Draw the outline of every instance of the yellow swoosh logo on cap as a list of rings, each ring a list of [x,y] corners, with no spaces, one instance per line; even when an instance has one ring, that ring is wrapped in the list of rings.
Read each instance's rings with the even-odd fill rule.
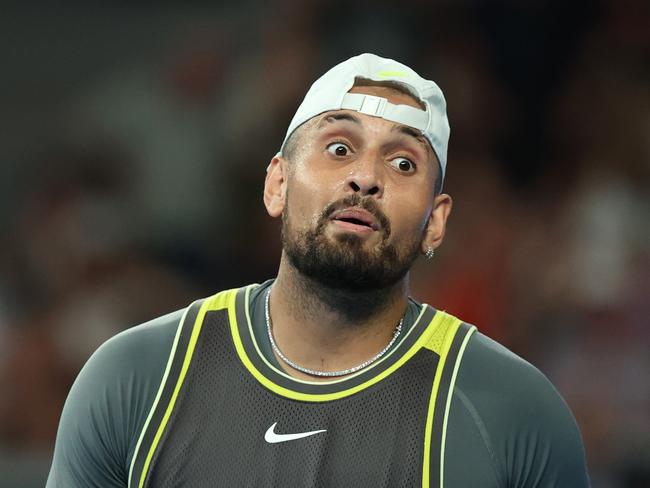
[[[397,77],[404,76],[408,76],[408,73],[401,71],[379,71],[378,76],[386,77],[390,77],[397,76]]]

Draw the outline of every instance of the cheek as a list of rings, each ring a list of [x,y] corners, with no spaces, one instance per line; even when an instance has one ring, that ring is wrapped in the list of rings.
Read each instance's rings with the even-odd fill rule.
[[[400,235],[408,239],[414,235],[418,235],[422,233],[427,226],[431,209],[430,205],[417,205],[412,203],[425,200],[423,196],[414,194],[411,191],[411,194],[398,199],[391,204],[392,210],[389,216],[391,219],[391,224],[394,236]]]
[[[325,207],[333,201],[344,197],[345,175],[342,169],[333,168],[330,161],[312,151],[304,150],[307,156],[297,159],[288,181],[288,189],[292,206],[291,213],[300,212],[303,217],[310,217],[315,211],[319,217]]]
[[[329,202],[324,199],[322,190],[318,184],[314,184],[312,179],[300,178],[292,178],[288,187],[286,202],[289,217],[294,228],[305,228],[312,227],[316,224],[324,209]]]
[[[344,183],[345,178],[349,170],[346,171],[342,165],[336,165],[320,154],[310,151],[307,156],[297,161],[292,174],[292,181],[294,186],[308,194],[316,195],[336,192]]]

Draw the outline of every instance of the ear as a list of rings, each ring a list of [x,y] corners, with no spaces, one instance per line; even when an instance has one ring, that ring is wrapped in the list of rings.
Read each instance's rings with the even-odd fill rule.
[[[439,247],[443,240],[446,228],[446,223],[452,208],[452,197],[446,194],[440,194],[434,198],[433,208],[430,214],[421,248],[421,252],[425,254],[428,249],[435,249]]]
[[[265,180],[263,197],[265,206],[269,215],[275,218],[280,217],[284,209],[285,201],[287,178],[287,161],[280,156],[275,156],[271,161],[267,168],[267,172]]]

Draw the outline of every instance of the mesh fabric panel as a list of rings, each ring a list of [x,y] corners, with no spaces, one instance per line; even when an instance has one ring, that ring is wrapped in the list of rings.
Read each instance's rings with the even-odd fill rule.
[[[429,398],[438,358],[432,351],[422,349],[398,370],[378,383],[355,394],[335,401],[312,403],[285,398],[269,390],[254,379],[241,363],[234,349],[229,329],[227,311],[207,313],[194,356],[173,412],[154,457],[146,487],[328,487],[351,486],[362,488],[421,486],[424,431]],[[275,433],[284,434],[327,429],[324,433],[271,445],[264,440],[265,431],[277,421]]]

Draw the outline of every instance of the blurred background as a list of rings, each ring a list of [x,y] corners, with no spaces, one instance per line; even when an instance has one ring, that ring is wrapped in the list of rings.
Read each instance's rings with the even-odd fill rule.
[[[452,130],[446,187],[455,204],[445,243],[431,263],[420,262],[413,274],[415,297],[462,317],[539,367],[556,385],[574,412],[583,434],[593,487],[650,487],[650,196],[650,4],[644,0],[558,1],[383,1],[289,0],[270,2],[231,2],[110,2],[56,3],[28,10],[18,2],[2,2],[0,20],[0,487],[42,487],[48,472],[60,410],[76,373],[100,343],[121,330],[184,306],[194,298],[275,276],[280,249],[278,223],[266,216],[261,199],[265,166],[278,149],[290,119],[311,82],[332,65],[366,50],[402,61],[439,83],[446,95]]]

